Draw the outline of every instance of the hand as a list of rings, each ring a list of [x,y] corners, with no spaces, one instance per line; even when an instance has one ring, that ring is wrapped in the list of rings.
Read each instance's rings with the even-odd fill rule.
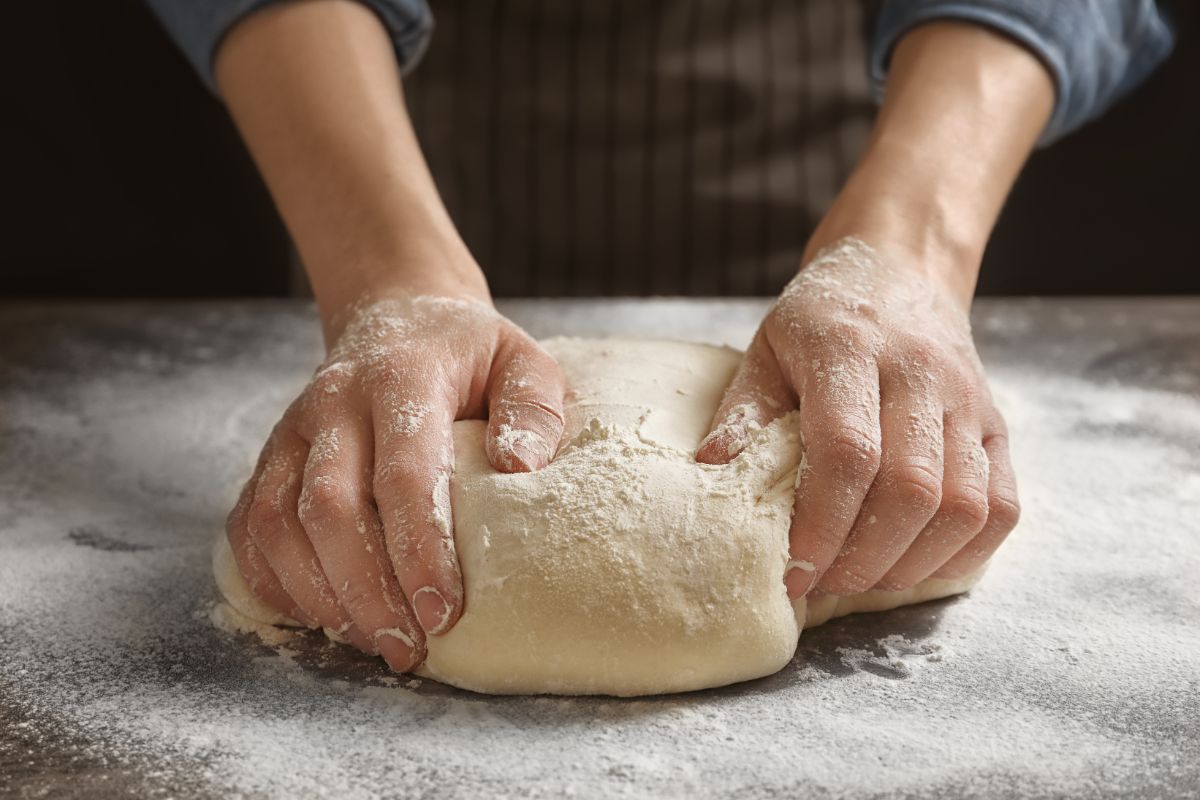
[[[929,577],[960,578],[982,566],[1016,524],[1019,510],[1004,421],[994,406],[971,337],[966,311],[952,292],[904,265],[885,262],[861,240],[845,238],[819,253],[786,288],[761,325],[716,414],[712,428],[696,455],[704,463],[726,463],[745,446],[749,432],[799,406],[805,453],[798,481],[790,537],[790,561],[785,580],[790,597],[798,597],[811,590],[844,596],[873,589],[900,591]]]
[[[381,300],[354,310],[324,363],[272,432],[255,471],[228,520],[227,533],[240,569],[257,597],[308,627],[321,627],[368,653],[381,654],[394,670],[407,671],[424,661],[426,637],[450,630],[462,613],[463,587],[455,551],[448,487],[453,465],[452,421],[466,417],[488,417],[487,455],[494,468],[506,472],[536,471],[553,458],[561,438],[563,380],[556,362],[527,335],[485,302],[418,295]]]
[[[1054,107],[1053,81],[1042,63],[1022,46],[979,25],[933,20],[907,32],[892,52],[884,101],[865,152],[812,237],[809,248],[827,245],[794,279],[763,322],[696,458],[713,464],[730,460],[745,444],[747,432],[798,406],[806,451],[798,479],[785,583],[792,598],[812,590],[846,595],[871,589],[902,590],[928,577],[958,578],[982,566],[1016,524],[1019,510],[1004,421],[994,407],[971,339],[967,313],[986,243],[1005,197]],[[884,258],[858,238],[886,246]]]
[[[268,604],[308,626],[319,626],[368,652],[380,652],[394,670],[407,671],[424,660],[426,635],[447,632],[462,613],[463,587],[455,553],[448,487],[453,464],[451,424],[455,418],[488,416],[487,457],[496,468],[508,472],[541,468],[555,454],[562,428],[562,376],[555,362],[524,333],[492,309],[483,275],[442,204],[409,120],[392,43],[376,13],[356,3],[272,3],[244,18],[224,38],[214,58],[217,83],[297,245],[318,302],[330,356],[272,433],[258,466],[229,519],[228,534],[236,559],[252,590]]]

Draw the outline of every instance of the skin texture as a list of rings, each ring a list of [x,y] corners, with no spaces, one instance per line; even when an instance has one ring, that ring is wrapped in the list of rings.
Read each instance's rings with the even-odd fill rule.
[[[219,88],[293,235],[314,287],[330,355],[273,431],[226,527],[239,566],[254,592],[273,607],[312,627],[322,627],[367,652],[381,654],[396,671],[410,670],[425,658],[425,637],[448,631],[461,614],[463,589],[455,552],[445,482],[453,467],[449,428],[455,418],[489,418],[488,455],[493,466],[506,473],[539,469],[552,459],[561,437],[563,382],[558,366],[531,338],[492,308],[485,281],[444,211],[409,124],[391,44],[374,14],[357,3],[323,0],[269,6],[238,25],[219,50],[216,66]]]
[[[215,58],[217,84],[293,236],[314,288],[329,356],[275,428],[228,521],[227,532],[240,569],[259,598],[305,625],[320,627],[406,672],[424,660],[426,637],[449,631],[462,612],[462,588],[444,483],[453,468],[449,426],[457,418],[488,417],[487,457],[496,470],[538,470],[553,458],[561,437],[563,380],[554,359],[492,307],[485,279],[448,217],[412,132],[391,44],[374,13],[349,0],[299,0],[254,11],[226,36]],[[905,37],[895,54],[887,98],[868,152],[813,238],[809,252],[841,242],[807,264],[764,321],[697,457],[715,463],[736,455],[747,426],[762,424],[799,404],[805,419],[808,464],[797,489],[788,590],[842,593],[909,586],[928,575],[955,576],[971,571],[997,547],[1016,521],[1017,503],[1002,420],[991,402],[965,319],[983,247],[1005,195],[1050,111],[1054,94],[1044,68],[1018,46],[978,28],[940,23],[922,26]]]
[[[726,462],[741,449],[748,429],[800,407],[808,462],[798,483],[790,541],[792,564],[785,581],[792,597],[810,592],[848,595],[874,588],[900,591],[928,577],[958,578],[982,566],[1017,523],[1019,506],[1004,421],[994,405],[971,336],[967,315],[984,248],[1004,198],[1053,108],[1053,86],[1043,66],[1022,48],[980,27],[938,22],[919,27],[902,39],[893,56],[886,98],[866,153],[809,244],[806,265],[765,318],[696,458],[709,463]]]

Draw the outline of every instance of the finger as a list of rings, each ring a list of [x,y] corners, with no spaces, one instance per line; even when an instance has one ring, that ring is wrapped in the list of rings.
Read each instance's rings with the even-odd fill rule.
[[[398,386],[377,394],[374,420],[376,448],[373,490],[384,530],[387,549],[398,580],[425,633],[436,635],[450,630],[462,611],[462,583],[454,544],[452,515],[449,498],[449,480],[453,467],[452,428],[454,404],[445,392],[418,392],[413,387]]]
[[[790,597],[799,597],[811,589],[834,561],[852,527],[880,464],[879,387],[875,360],[864,357],[838,362],[830,358],[814,358],[804,368],[793,364],[789,372],[800,386],[801,431],[806,450],[798,473],[795,506],[789,534],[791,558],[784,575]]]
[[[544,467],[556,454],[562,434],[564,422],[562,405],[565,386],[563,375],[556,361],[531,339],[523,334],[515,334],[502,344],[495,357],[487,389],[489,407],[486,451],[489,462],[500,472],[530,472]]]
[[[760,331],[746,353],[722,399],[707,434],[700,444],[696,454],[696,461],[709,464],[724,464],[736,457],[745,447],[752,432],[764,426],[796,406],[796,396],[780,368],[764,334]]]
[[[933,517],[900,558],[876,584],[876,588],[891,591],[898,591],[912,587],[929,576],[982,530],[988,518],[989,459],[981,443],[982,436],[977,422],[961,415],[947,414],[945,428],[945,453],[941,503]]]
[[[402,592],[389,559],[377,513],[370,502],[369,485],[371,473],[371,430],[368,422],[336,414],[325,417],[327,426],[314,436],[305,468],[298,509],[299,517],[342,608],[346,610],[365,637],[395,671],[405,672],[417,666],[424,658],[424,636]]]
[[[1012,466],[1007,434],[1002,421],[998,421],[995,432],[984,438],[983,445],[988,461],[987,520],[980,532],[952,556],[948,561],[933,572],[932,577],[946,579],[960,578],[970,574],[981,568],[1003,542],[1019,521],[1020,510],[1015,473]]]
[[[283,588],[305,615],[336,636],[345,636],[360,647],[370,646],[360,633],[352,629],[351,618],[341,607],[321,568],[313,548],[298,518],[297,511],[304,467],[308,454],[308,444],[296,433],[280,425],[273,433],[268,447],[272,448],[247,513],[247,527],[255,545],[265,558]]]
[[[817,585],[823,593],[843,595],[860,593],[869,589],[897,562],[936,512],[942,496],[944,441],[943,408],[936,400],[928,381],[904,373],[882,384],[880,420],[882,451],[880,467],[841,551]]]
[[[265,448],[253,473],[242,489],[238,500],[226,520],[226,534],[235,562],[251,593],[271,608],[308,627],[316,627],[316,621],[306,615],[289,596],[254,543],[247,526],[247,517],[266,459],[267,448]]]

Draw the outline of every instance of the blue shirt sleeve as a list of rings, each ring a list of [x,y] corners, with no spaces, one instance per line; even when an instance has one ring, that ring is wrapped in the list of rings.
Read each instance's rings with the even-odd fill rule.
[[[890,54],[900,38],[917,25],[936,19],[960,20],[985,25],[1012,38],[1036,54],[1049,70],[1057,90],[1054,111],[1039,143],[1048,144],[1099,116],[1118,99],[1142,82],[1170,53],[1174,43],[1173,31],[1153,0],[886,0],[877,20],[871,48],[869,71],[877,98],[882,96]]]
[[[222,38],[242,17],[269,4],[275,0],[145,0],[211,90],[216,93],[213,71],[213,57]],[[388,30],[402,71],[414,67],[424,52],[434,28],[433,18],[426,0],[358,0],[375,12]]]

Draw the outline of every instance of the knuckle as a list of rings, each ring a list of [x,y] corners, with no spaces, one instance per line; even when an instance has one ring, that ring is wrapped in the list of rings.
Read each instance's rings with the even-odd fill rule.
[[[364,611],[374,606],[376,602],[376,597],[372,590],[371,582],[364,578],[347,580],[338,591],[338,600],[341,605],[351,617],[356,619],[360,617]]]
[[[404,509],[393,515],[395,524],[387,526],[386,545],[390,559],[397,574],[402,576],[418,564],[421,557],[421,538]]]
[[[566,378],[556,359],[533,339],[522,331],[520,339],[514,340],[509,363],[526,375],[536,375],[536,385],[549,389],[562,386]]]
[[[904,506],[925,511],[932,515],[941,506],[942,476],[927,465],[918,463],[910,463],[895,467],[889,471],[885,485],[887,492],[897,498]]]
[[[995,414],[991,394],[982,368],[960,360],[951,362],[946,368],[944,381],[945,413],[949,416],[957,416],[974,421],[986,429],[991,417]]]
[[[387,387],[376,393],[376,407],[384,426],[382,430],[385,440],[396,442],[405,439],[409,439],[427,430],[427,426],[440,424],[442,417],[435,402],[405,388]]]
[[[283,527],[285,523],[282,512],[274,505],[261,499],[257,499],[250,504],[246,514],[246,526],[252,537],[258,542],[270,541]]]
[[[419,467],[404,460],[396,460],[377,465],[372,480],[372,487],[376,498],[394,502],[401,502],[410,497],[415,496],[419,488],[428,482],[426,471]]]
[[[322,415],[320,409],[314,408],[313,393],[305,390],[295,399],[286,410],[272,432],[270,442],[275,446],[277,454],[285,454],[293,455],[297,453],[299,440],[304,440],[320,431],[320,422]]]
[[[818,349],[831,355],[836,354],[842,355],[872,352],[876,349],[876,333],[873,327],[862,320],[833,317],[820,313],[800,313],[790,316],[780,316],[771,321],[766,329],[769,341],[789,345],[804,344],[806,350]]]
[[[302,523],[306,526],[320,527],[336,519],[346,512],[353,502],[352,492],[341,482],[329,476],[319,476],[306,483],[301,492],[298,507],[298,515]]]
[[[949,524],[959,528],[968,529],[974,532],[981,530],[989,518],[989,503],[983,495],[976,493],[962,493],[944,496],[938,512]]]
[[[1000,448],[1007,449],[1010,443],[1010,437],[1007,420],[997,412],[991,424],[995,431],[988,438],[991,443]]]
[[[314,375],[308,387],[309,392],[318,399],[339,395],[349,387],[351,371],[350,366],[344,363],[335,363],[320,368]]]
[[[946,408],[947,413],[976,415],[984,399],[984,393],[974,375],[968,375],[961,372],[955,372],[947,380],[947,387],[949,398]]]
[[[870,329],[864,322],[859,320],[838,318],[825,322],[821,331],[823,339],[832,340],[835,346],[849,350],[858,351],[864,349],[871,342],[873,335]]]
[[[946,352],[941,342],[931,336],[909,332],[904,337],[902,341],[902,348],[905,360],[918,363],[927,366],[947,362]]]
[[[1021,514],[1021,509],[1019,500],[1015,493],[996,493],[988,498],[988,512],[987,523],[992,525],[999,531],[1006,533],[1015,528],[1019,521]]]
[[[861,481],[868,481],[878,473],[881,462],[881,452],[875,437],[851,427],[844,427],[833,436],[824,447],[824,455],[842,472]]]

